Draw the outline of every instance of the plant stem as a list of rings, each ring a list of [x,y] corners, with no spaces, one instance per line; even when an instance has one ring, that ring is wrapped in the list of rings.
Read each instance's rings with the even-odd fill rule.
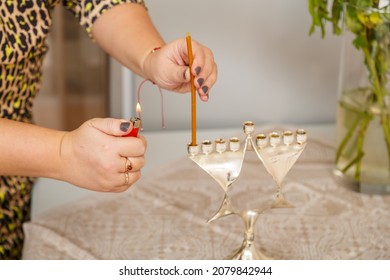
[[[356,161],[355,178],[356,181],[360,181],[361,173],[361,169],[362,159],[364,155],[364,140],[368,125],[372,118],[371,114],[368,111],[370,106],[367,107],[366,110],[363,115],[363,119],[361,127],[359,131],[358,137],[357,140],[357,156],[358,160]]]
[[[346,166],[341,170],[343,174],[344,173],[347,172],[350,167],[351,167],[359,161],[360,161],[363,156],[364,156],[364,152],[358,155]]]
[[[361,118],[357,118],[354,123],[350,126],[347,133],[346,133],[339,146],[336,153],[336,164],[337,164],[340,158],[345,147],[351,138],[355,130],[359,123]],[[342,103],[340,103],[340,106],[344,107]],[[363,116],[362,114],[361,116]]]
[[[355,121],[349,128],[338,148],[336,154],[336,164],[337,164],[342,155],[343,151],[350,140],[351,140],[354,133],[360,122],[361,124],[357,136],[356,152],[356,156],[340,171],[345,174],[352,166],[356,165],[355,171],[355,175],[354,177],[356,181],[360,181],[361,171],[361,162],[364,155],[364,142],[365,136],[368,126],[368,125],[372,118],[372,114],[370,113],[369,109],[372,103],[372,99],[367,100],[368,104],[363,112],[359,112],[359,116],[357,117]],[[339,106],[345,107],[341,102]]]
[[[374,60],[371,57],[369,52],[367,48],[362,48],[365,55],[367,64],[370,72],[372,76],[372,83],[374,92],[376,96],[380,111],[381,124],[383,129],[385,141],[387,149],[388,163],[388,169],[390,173],[390,123],[388,111],[384,99],[386,88],[382,87],[377,73]]]

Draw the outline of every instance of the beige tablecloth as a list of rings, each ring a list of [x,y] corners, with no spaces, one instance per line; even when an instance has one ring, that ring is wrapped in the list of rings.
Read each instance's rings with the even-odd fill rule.
[[[127,192],[119,194],[96,194],[42,214],[25,226],[26,238],[23,258],[28,259],[222,259],[241,245],[243,234],[243,223],[237,216],[227,216],[208,224],[207,220],[219,209],[223,196],[223,191],[212,178],[186,157],[160,168],[142,179]],[[301,157],[285,178],[283,190],[285,195],[296,207],[292,209],[274,209],[261,214],[256,224],[256,245],[263,253],[276,259],[390,259],[390,196],[366,195],[350,191],[339,186],[332,175],[334,150],[330,145],[309,137],[309,142]],[[261,207],[272,201],[275,188],[271,177],[252,151],[247,156],[241,175],[233,185],[232,194],[233,203],[240,207]]]

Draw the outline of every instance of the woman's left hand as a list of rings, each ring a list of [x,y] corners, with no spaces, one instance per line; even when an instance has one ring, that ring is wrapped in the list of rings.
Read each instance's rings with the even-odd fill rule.
[[[162,88],[180,93],[189,92],[191,88],[187,47],[186,38],[176,40],[149,54],[145,59],[143,66],[143,71],[146,77]],[[201,100],[207,101],[209,97],[209,93],[217,78],[217,68],[212,51],[210,49],[195,41],[192,41],[193,62],[191,72],[194,76],[194,83]]]

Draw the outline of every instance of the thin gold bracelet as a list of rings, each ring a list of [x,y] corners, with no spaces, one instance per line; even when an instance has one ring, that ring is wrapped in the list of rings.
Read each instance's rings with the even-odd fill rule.
[[[160,49],[161,49],[161,47],[157,47],[153,49],[152,48],[151,53],[157,52],[156,51]]]

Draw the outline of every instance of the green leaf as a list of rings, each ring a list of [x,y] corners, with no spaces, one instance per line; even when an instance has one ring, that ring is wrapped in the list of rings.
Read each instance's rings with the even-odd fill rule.
[[[342,33],[342,30],[340,26],[342,10],[343,10],[343,6],[341,2],[337,1],[334,1],[332,5],[332,14],[333,32],[334,34],[339,35]]]
[[[358,34],[354,40],[353,41],[354,46],[358,49],[365,48],[369,47],[368,46],[368,43],[366,38],[362,34]]]

